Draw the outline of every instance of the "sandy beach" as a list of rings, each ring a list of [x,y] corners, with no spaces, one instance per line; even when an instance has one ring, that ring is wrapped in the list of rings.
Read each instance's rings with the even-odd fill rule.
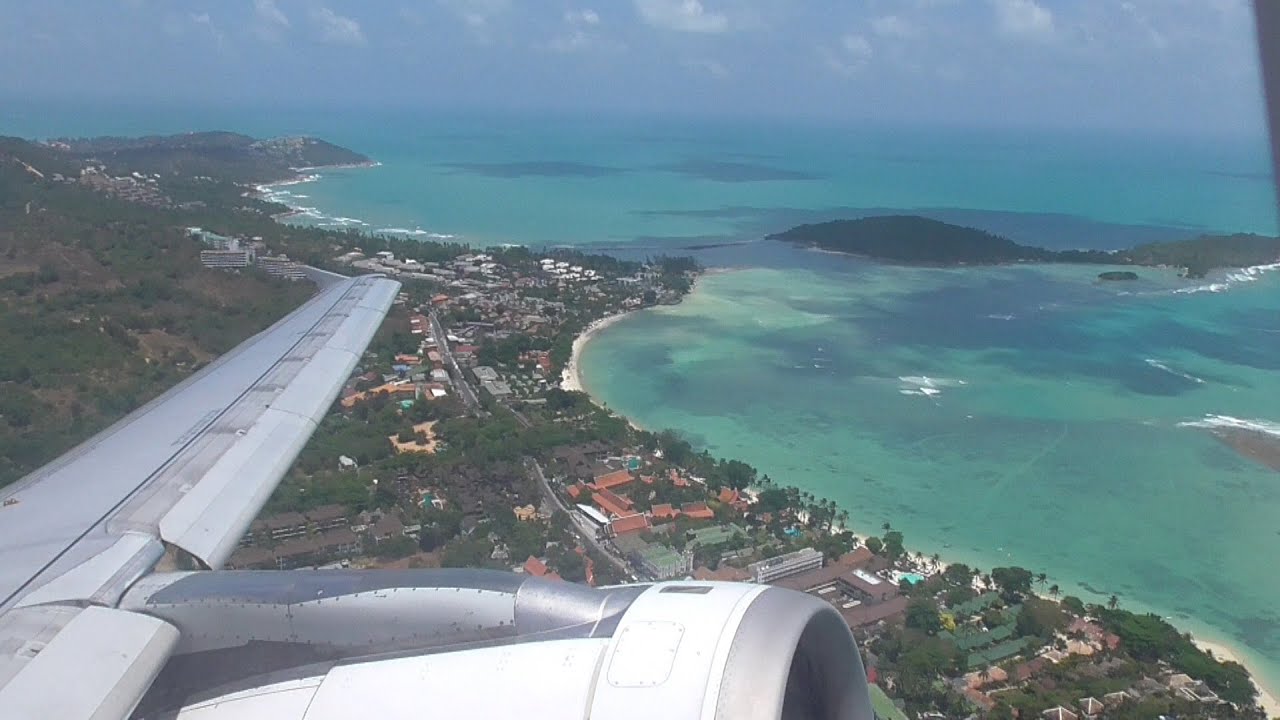
[[[568,391],[586,392],[580,373],[580,358],[582,350],[594,335],[630,314],[629,312],[624,312],[598,319],[590,324],[575,338],[572,348],[571,356],[562,373],[560,385],[561,389]]]
[[[1274,718],[1280,718],[1280,696],[1271,688],[1263,687],[1259,682],[1256,675],[1251,672],[1254,684],[1259,693],[1258,700],[1267,717]],[[1220,643],[1208,641],[1193,637],[1193,642],[1201,649],[1211,653],[1214,657],[1221,661],[1231,661],[1236,662],[1248,668],[1248,664],[1228,646]]]
[[[565,390],[588,392],[582,381],[581,370],[581,353],[589,341],[599,332],[629,315],[630,311],[605,317],[591,323],[574,340],[570,359],[562,373],[561,388]],[[1258,438],[1252,433],[1215,433],[1221,440],[1244,454],[1270,465],[1276,458],[1274,451],[1274,438]],[[1258,702],[1268,717],[1280,718],[1280,693],[1274,688],[1261,685],[1256,674],[1251,671],[1254,683],[1258,690]],[[1197,646],[1211,653],[1220,660],[1237,662],[1249,669],[1249,664],[1227,644],[1193,638]],[[925,575],[944,571],[952,561],[944,556],[935,561],[929,557],[924,557],[919,564]],[[706,275],[731,270],[718,268],[698,274],[690,293],[696,291],[698,282]],[[629,423],[638,428],[631,419],[627,418]],[[865,526],[874,528],[874,523]],[[863,538],[863,533],[854,533]]]

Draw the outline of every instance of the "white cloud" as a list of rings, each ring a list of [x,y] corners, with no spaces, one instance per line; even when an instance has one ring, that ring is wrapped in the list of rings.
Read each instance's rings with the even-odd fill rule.
[[[1042,36],[1052,33],[1054,26],[1053,13],[1033,0],[992,0],[1000,31],[1006,34],[1020,36]]]
[[[210,15],[207,11],[199,13],[191,13],[189,16],[190,21],[197,26],[202,28],[207,31],[219,49],[223,49],[225,40],[225,36],[218,27],[214,24]]]
[[[566,11],[564,18],[567,23],[575,25],[597,25],[601,22],[599,16],[593,9],[587,8],[579,11]]]
[[[698,59],[694,60],[687,60],[682,63],[684,67],[704,73],[715,79],[721,79],[729,77],[730,73],[728,69],[719,61],[708,59]]]
[[[880,37],[904,39],[915,37],[919,32],[919,28],[897,15],[888,15],[873,19],[871,23],[873,32]]]
[[[326,7],[320,7],[312,10],[310,16],[319,31],[321,40],[328,43],[346,45],[358,46],[366,44],[367,40],[358,22],[351,18],[340,15]]]
[[[821,48],[821,54],[829,68],[841,74],[852,75],[857,73],[870,62],[874,54],[874,50],[870,42],[862,34],[850,33],[840,37],[839,49]]]
[[[506,12],[509,5],[508,0],[438,0],[439,4],[455,14],[465,24],[474,30],[482,30],[487,27],[494,18]]]
[[[279,38],[282,31],[290,27],[290,21],[280,8],[276,5],[275,0],[254,0],[254,16],[256,21],[252,31],[264,40],[275,40]]]
[[[563,20],[565,32],[555,37],[547,44],[547,48],[555,52],[567,53],[583,49],[600,44],[600,37],[596,29],[601,25],[601,20],[598,14],[593,9],[588,8],[580,10],[571,10],[564,13]]]
[[[721,33],[729,30],[729,18],[723,13],[708,11],[699,0],[634,0],[637,11],[644,22],[656,28],[682,32],[703,33]]]

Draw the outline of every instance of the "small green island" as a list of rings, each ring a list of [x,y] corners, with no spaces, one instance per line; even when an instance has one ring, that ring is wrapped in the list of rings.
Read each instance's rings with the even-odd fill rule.
[[[957,225],[913,215],[891,215],[801,225],[766,238],[812,248],[867,257],[887,262],[949,267],[1033,262],[1133,266],[1170,266],[1182,268],[1187,277],[1201,277],[1215,268],[1255,266],[1280,261],[1280,238],[1250,234],[1206,235],[1180,241],[1142,244],[1127,250],[1053,250],[1019,244],[1005,237],[974,228]],[[1099,276],[1104,280],[1134,280],[1137,275],[1123,271],[1108,271]]]
[[[1099,274],[1098,279],[1102,281],[1131,281],[1138,280],[1139,276],[1135,273],[1131,271],[1107,271]]]

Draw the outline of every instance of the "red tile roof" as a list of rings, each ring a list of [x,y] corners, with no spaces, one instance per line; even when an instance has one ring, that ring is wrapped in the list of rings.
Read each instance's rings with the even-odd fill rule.
[[[719,501],[726,504],[732,504],[738,501],[740,496],[737,490],[726,487],[722,488],[718,496]]]
[[[612,488],[624,486],[633,480],[628,470],[623,469],[597,476],[591,484],[592,489],[603,490],[607,490]]]
[[[575,500],[579,498],[585,487],[579,484],[575,484],[567,487],[567,493]]]
[[[639,531],[647,529],[650,525],[648,517],[643,514],[638,513],[617,518],[611,522],[610,527],[615,535],[620,535]]]
[[[630,502],[624,503],[620,502],[622,499],[615,494],[607,490],[603,490],[592,495],[592,499],[598,507],[608,515],[614,515],[619,516],[631,514]]]
[[[996,704],[994,700],[986,694],[976,689],[969,688],[964,691],[964,696],[971,702],[985,711],[990,711]]]
[[[703,502],[696,502],[694,503],[686,503],[681,506],[681,513],[693,519],[714,519],[714,512]]]
[[[524,571],[528,574],[537,577],[542,577],[548,574],[548,569],[545,563],[535,556],[530,556],[524,565]]]
[[[651,509],[651,514],[654,519],[675,519],[679,513],[671,504],[668,503],[654,504]]]
[[[625,496],[619,495],[610,490],[602,489],[597,494],[605,498],[610,502],[627,509],[631,510],[634,504],[632,500]]]

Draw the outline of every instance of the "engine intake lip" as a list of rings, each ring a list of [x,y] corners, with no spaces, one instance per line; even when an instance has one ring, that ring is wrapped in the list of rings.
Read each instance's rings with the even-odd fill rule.
[[[874,720],[864,668],[852,634],[842,617],[828,604],[809,595],[771,587],[759,595],[747,609],[733,639],[720,683],[714,718],[728,720],[738,718],[780,718],[784,720]]]

